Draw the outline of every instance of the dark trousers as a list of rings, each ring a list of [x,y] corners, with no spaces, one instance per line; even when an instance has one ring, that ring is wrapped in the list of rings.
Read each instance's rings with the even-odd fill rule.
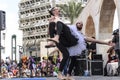
[[[66,76],[68,72],[69,60],[70,59],[68,59],[64,68],[63,73],[65,76]]]
[[[120,65],[120,49],[116,49],[118,50],[115,50],[115,52],[118,56],[119,60],[119,67]]]
[[[73,68],[77,66],[77,57],[75,56],[71,56],[70,59],[69,67],[68,74],[71,75]]]
[[[57,43],[56,45],[57,47],[61,52],[63,56],[63,60],[62,58],[60,65],[59,70],[60,71],[62,72],[65,66],[67,61],[69,58],[69,53],[66,47],[64,47],[61,43]]]
[[[70,76],[73,70],[74,72],[74,76],[80,76],[84,75],[84,70],[86,70],[86,60],[77,60],[81,58],[78,56],[71,56],[70,59],[69,64],[68,73]]]
[[[118,57],[120,61],[120,49],[119,49],[115,50],[115,51],[118,56]]]

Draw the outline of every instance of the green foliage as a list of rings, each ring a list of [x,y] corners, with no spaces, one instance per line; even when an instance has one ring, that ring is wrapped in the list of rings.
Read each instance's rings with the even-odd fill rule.
[[[74,20],[78,17],[81,12],[83,8],[81,5],[83,5],[79,2],[71,1],[69,2],[67,3],[69,4],[63,4],[59,5],[59,6],[64,13],[67,14],[68,18],[70,19],[71,24],[73,24]]]

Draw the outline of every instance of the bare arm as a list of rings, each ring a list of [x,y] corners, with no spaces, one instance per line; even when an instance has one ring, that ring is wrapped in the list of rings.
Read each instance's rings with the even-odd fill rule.
[[[90,37],[85,37],[85,40],[88,42],[95,42],[99,44],[102,44],[109,45],[109,42],[102,41],[94,39]]]

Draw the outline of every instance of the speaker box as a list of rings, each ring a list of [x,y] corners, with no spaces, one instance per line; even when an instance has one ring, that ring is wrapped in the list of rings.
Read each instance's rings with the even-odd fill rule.
[[[77,64],[75,65],[74,72],[74,76],[83,76],[84,75],[84,71],[85,71],[87,67],[86,64],[87,66],[86,59],[77,59],[77,63],[76,61]]]
[[[5,11],[0,10],[0,30],[5,30],[6,23],[5,25],[6,22],[5,21]]]
[[[104,75],[103,65],[103,61],[97,61],[91,60],[93,61],[89,61],[90,67],[90,75]]]
[[[103,54],[93,54],[92,60],[103,60],[102,55]]]

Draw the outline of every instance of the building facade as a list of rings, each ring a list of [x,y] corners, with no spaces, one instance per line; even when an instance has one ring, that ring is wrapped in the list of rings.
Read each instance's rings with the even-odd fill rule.
[[[45,49],[43,45],[47,44],[46,39],[49,37],[47,33],[48,25],[49,21],[47,20],[51,17],[48,11],[52,6],[55,6],[53,2],[48,0],[21,0],[19,4],[19,29],[23,31],[23,42],[24,54],[22,55],[30,56],[34,56],[39,57],[46,56],[47,50],[48,49]],[[62,21],[68,21],[68,18],[64,16],[61,17]],[[44,53],[44,54],[41,53],[45,52]]]

